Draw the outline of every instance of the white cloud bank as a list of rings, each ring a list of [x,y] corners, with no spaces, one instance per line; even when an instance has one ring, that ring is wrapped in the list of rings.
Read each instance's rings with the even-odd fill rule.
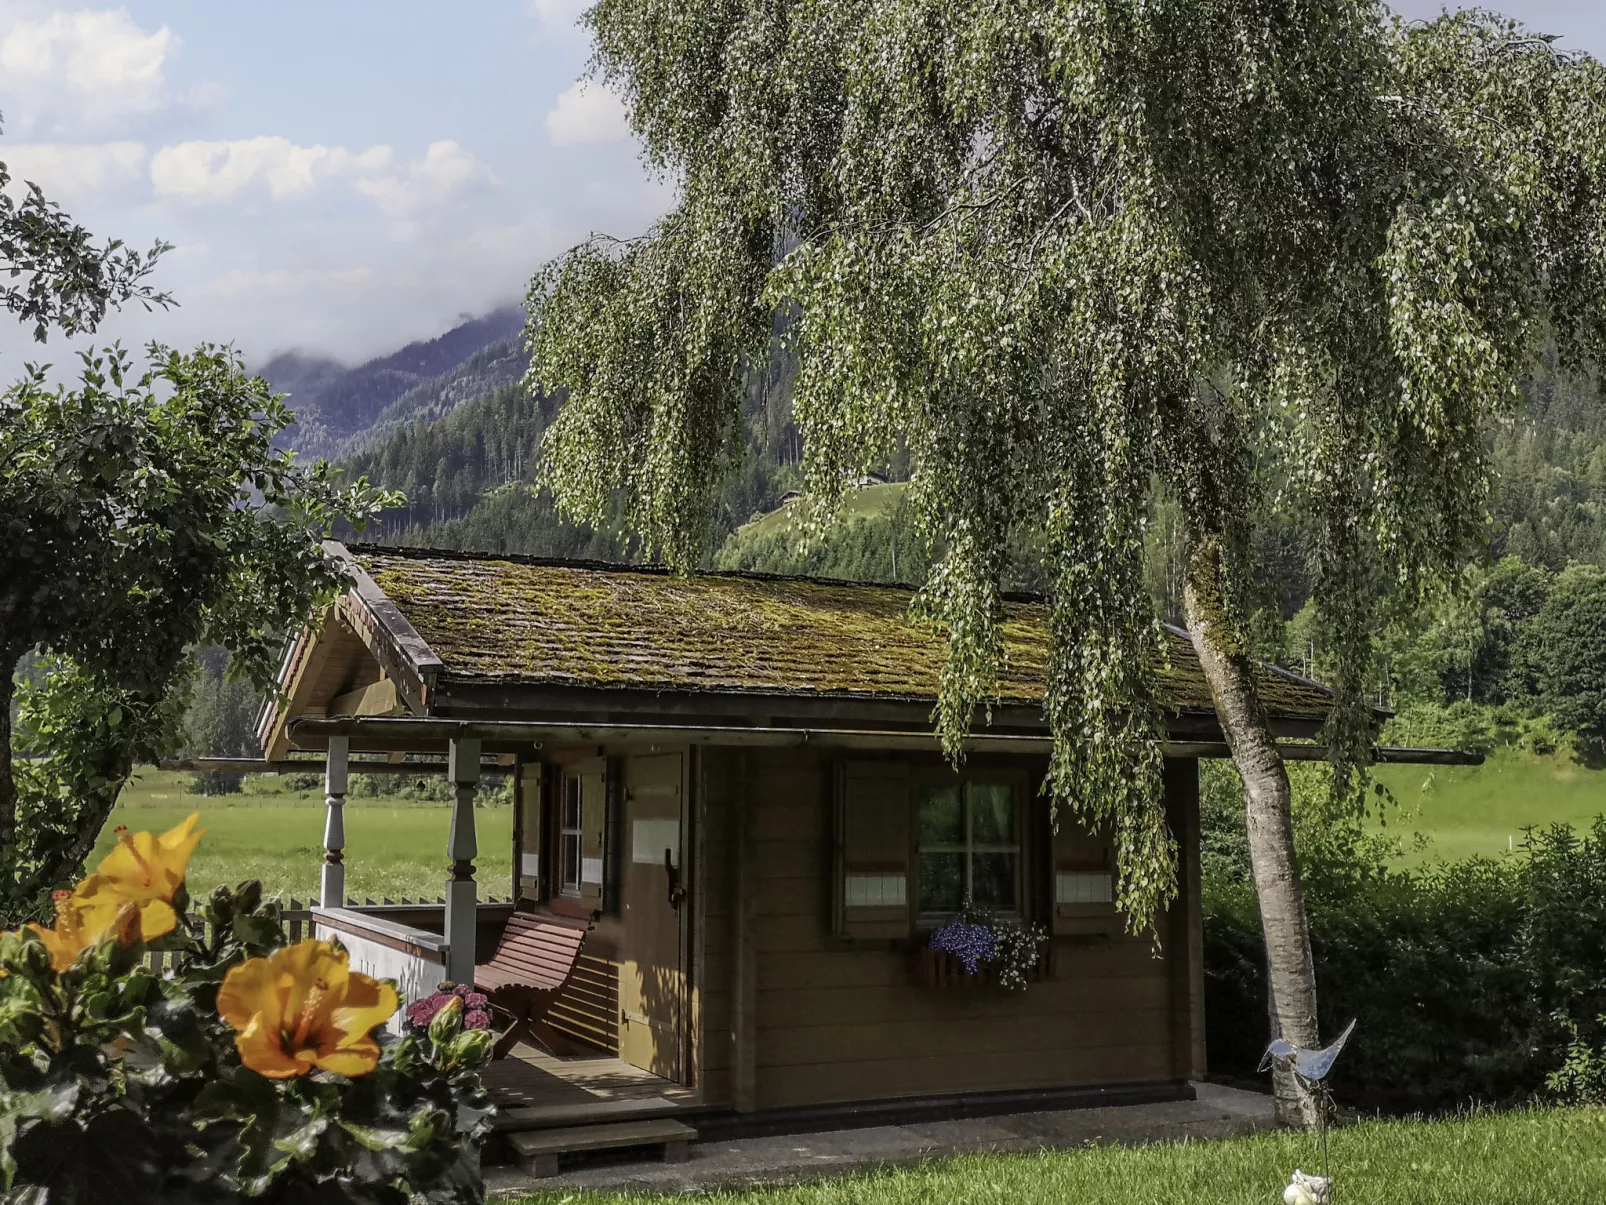
[[[391,147],[380,145],[358,150],[319,144],[304,147],[277,135],[238,140],[186,142],[158,150],[151,159],[151,184],[158,199],[213,206],[245,200],[285,201],[302,198],[329,187],[346,187],[372,200],[388,215],[410,215],[448,204],[475,187],[497,184],[496,177],[468,150],[452,139],[431,143],[422,159],[402,165]]]
[[[324,182],[378,174],[391,168],[393,153],[389,147],[378,146],[359,152],[323,145],[301,146],[279,135],[228,141],[192,141],[162,148],[151,159],[151,182],[158,197],[197,203],[221,203],[235,200],[244,195],[264,195],[276,201],[305,195]]]
[[[608,143],[624,140],[631,135],[624,103],[614,92],[599,84],[582,80],[558,95],[554,108],[546,115],[545,125],[549,138],[555,145],[563,146]]]
[[[0,144],[0,160],[6,163],[12,178],[12,191],[20,195],[26,181],[37,183],[51,199],[70,204],[99,194],[129,192],[143,187],[148,148],[142,142],[125,140],[96,144],[34,143]]]
[[[94,10],[80,9],[15,22],[0,40],[0,95],[4,95],[7,119],[20,134],[82,134],[118,128],[166,109],[174,100],[167,86],[165,64],[179,47],[179,38],[165,25],[149,33],[139,26],[125,9]]]

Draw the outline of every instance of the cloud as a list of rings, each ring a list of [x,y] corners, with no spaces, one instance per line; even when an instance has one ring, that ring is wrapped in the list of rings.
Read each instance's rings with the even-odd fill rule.
[[[359,152],[324,145],[300,146],[281,136],[263,136],[233,141],[193,141],[162,148],[151,159],[151,179],[158,197],[203,203],[230,201],[245,195],[263,195],[279,200],[305,195],[327,180],[379,174],[390,168],[393,156],[390,147],[378,146]]]
[[[440,140],[429,145],[423,159],[408,165],[404,172],[361,179],[355,184],[358,191],[372,198],[387,212],[397,216],[440,207],[477,186],[500,184],[498,178],[469,151],[453,140]]]
[[[230,301],[247,299],[258,300],[274,297],[317,295],[324,296],[335,294],[351,297],[372,293],[381,281],[373,269],[363,266],[341,269],[277,269],[258,271],[237,268],[226,271],[196,290],[203,296]]]
[[[336,186],[347,188],[374,201],[386,215],[414,217],[449,204],[473,188],[500,183],[495,175],[468,150],[452,139],[431,143],[420,160],[399,166],[392,148],[377,145],[360,151],[325,145],[302,146],[277,135],[233,141],[195,141],[162,148],[151,159],[151,178],[157,197],[199,205],[257,200],[290,201]]]
[[[151,33],[141,28],[125,9],[78,9],[16,22],[0,41],[0,86],[7,104],[6,114],[20,132],[85,133],[126,127],[130,121],[147,117],[173,104],[165,76],[165,64],[178,49],[179,39],[165,24]]]
[[[118,141],[98,144],[20,144],[0,146],[0,160],[6,163],[12,177],[12,191],[20,193],[24,181],[38,184],[50,199],[71,203],[110,193],[125,194],[142,188],[147,157],[147,147],[138,141]]]
[[[616,94],[602,85],[582,80],[558,95],[554,108],[546,115],[545,124],[548,135],[554,145],[564,146],[614,142],[629,138],[630,131],[625,105]]]
[[[542,28],[543,32],[557,34],[575,34],[579,32],[578,21],[580,16],[590,5],[590,0],[530,0],[529,9]]]

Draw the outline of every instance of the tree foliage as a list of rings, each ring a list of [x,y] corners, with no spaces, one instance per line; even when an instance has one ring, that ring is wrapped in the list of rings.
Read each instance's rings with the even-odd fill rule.
[[[39,648],[72,662],[56,680],[63,689],[37,698],[62,703],[70,713],[88,708],[110,716],[161,713],[161,701],[180,679],[189,646],[205,641],[228,646],[240,674],[266,690],[276,674],[278,642],[343,580],[324,556],[320,542],[337,518],[361,524],[386,500],[362,483],[343,487],[323,461],[304,467],[272,444],[291,416],[262,380],[246,377],[235,352],[205,347],[188,356],[153,346],[143,373],[122,350],[85,355],[77,387],[50,386],[38,367],[0,396],[0,665],[13,666],[25,650]],[[141,723],[100,727],[108,743],[92,761],[105,788],[27,804],[35,816],[58,810],[51,824],[33,824],[31,841],[55,831],[77,834],[66,849],[87,851],[147,734]],[[20,863],[12,775],[0,775],[0,850],[21,905],[76,869],[52,856]],[[94,703],[71,699],[68,687],[99,693]],[[35,732],[59,732],[60,724],[40,721]]]
[[[93,331],[111,308],[132,302],[151,309],[173,305],[170,295],[154,291],[145,281],[168,246],[159,242],[143,254],[115,240],[99,244],[30,181],[17,198],[7,166],[0,162],[0,268],[8,279],[0,287],[0,307],[32,327],[35,340],[44,343],[51,328],[72,335]]]
[[[794,397],[810,491],[829,510],[849,475],[907,440],[916,513],[943,545],[921,603],[950,636],[938,727],[953,752],[993,692],[999,656],[998,599],[1012,536],[1027,527],[1040,542],[1055,641],[1046,710],[1057,741],[1048,786],[1056,800],[1118,831],[1123,906],[1146,924],[1172,889],[1172,850],[1157,801],[1161,719],[1150,672],[1160,649],[1143,567],[1145,524],[1155,495],[1174,497],[1214,634],[1229,651],[1246,641],[1248,550],[1271,513],[1297,521],[1342,704],[1327,730],[1342,763],[1369,734],[1363,681],[1384,606],[1460,566],[1482,538],[1488,493],[1484,422],[1518,405],[1517,381],[1549,335],[1566,367],[1597,360],[1603,342],[1606,72],[1497,17],[1477,13],[1400,26],[1373,0],[1022,3],[600,0],[586,18],[598,41],[596,72],[624,96],[649,161],[679,185],[680,204],[641,240],[588,242],[542,272],[531,285],[531,387],[569,390],[545,454],[565,513],[594,520],[616,503],[654,555],[694,564],[749,376],[766,364],[777,328],[800,359]]]
[[[77,873],[135,758],[175,735],[183,707],[167,697],[185,682],[187,649],[206,640],[228,647],[241,675],[265,689],[275,677],[278,642],[343,581],[320,547],[337,520],[361,526],[389,498],[363,483],[341,484],[326,464],[301,465],[273,442],[293,417],[262,380],[247,377],[236,352],[207,346],[186,355],[152,344],[142,368],[121,348],[82,354],[75,383],[51,385],[46,366],[32,365],[0,397],[0,912],[28,913],[52,885]],[[92,330],[110,308],[133,301],[155,306],[168,301],[142,283],[153,262],[112,243],[100,245],[33,188],[24,202],[0,201],[0,268],[23,282],[0,295],[43,338],[53,327],[70,334]],[[23,699],[25,765],[14,766],[11,724],[15,666],[33,651],[54,667]]]

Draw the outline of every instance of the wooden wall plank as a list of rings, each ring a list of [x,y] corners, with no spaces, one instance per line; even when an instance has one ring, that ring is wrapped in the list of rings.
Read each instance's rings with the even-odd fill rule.
[[[1078,1052],[1074,1061],[1047,1060],[1035,1052],[1018,1052],[1005,1055],[974,1055],[937,1052],[921,1060],[898,1059],[766,1068],[761,1076],[760,1108],[821,1104],[847,1100],[873,1100],[942,1093],[988,1091],[1003,1085],[1016,1088],[1057,1087],[1116,1083],[1157,1082],[1169,1079],[1169,1049],[1165,1043],[1096,1048]]]
[[[985,987],[930,988],[909,983],[867,988],[806,988],[759,991],[759,1024],[764,1031],[788,1028],[830,1028],[838,1025],[886,1019],[903,1025],[928,1020],[948,1022],[959,1028],[974,1024],[1005,1023],[1028,1017],[1112,1013],[1170,1007],[1170,986],[1164,977],[1128,978],[1039,983],[1018,994]],[[955,1039],[962,1045],[970,1040],[967,1034],[957,1034]]]
[[[739,1113],[752,1112],[756,1106],[759,1039],[758,988],[758,955],[761,920],[761,895],[757,854],[759,815],[755,795],[750,788],[749,751],[742,749],[733,753],[735,790],[731,813],[735,837],[730,929],[731,935],[730,981],[731,1087],[733,1105]]]
[[[1151,1046],[1167,1044],[1171,1012],[1167,1002],[1158,1008],[1011,1017],[1004,1023],[971,1022],[964,1040],[964,1056],[1028,1052],[1073,1065],[1085,1050],[1140,1041]],[[920,1020],[893,1019],[819,1027],[796,1027],[777,1030],[769,1034],[762,1055],[762,1067],[903,1059],[922,1060],[950,1047],[954,1020],[925,1018]]]

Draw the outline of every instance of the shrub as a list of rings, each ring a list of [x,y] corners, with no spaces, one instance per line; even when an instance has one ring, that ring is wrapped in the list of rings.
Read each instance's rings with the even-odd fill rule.
[[[1391,872],[1366,863],[1341,874],[1315,856],[1306,885],[1324,1035],[1334,1033],[1352,1017],[1360,1019],[1357,1035],[1336,1069],[1335,1089],[1350,1104],[1399,1110],[1447,1108],[1469,1100],[1505,1103],[1534,1095],[1567,1060],[1570,1047],[1599,1047],[1606,1034],[1606,838],[1606,817],[1583,839],[1564,826],[1529,833],[1516,857],[1479,859],[1412,872]],[[1253,891],[1246,883],[1217,879],[1208,886],[1205,915],[1208,1049],[1214,1071],[1252,1075],[1265,1040],[1264,952]]]
[[[75,892],[58,892],[54,927],[28,926],[0,937],[0,1192],[6,1201],[169,1203],[255,1201],[405,1205],[412,1201],[463,1203],[481,1200],[476,1144],[488,1127],[489,1105],[476,1073],[491,1051],[491,1032],[463,1030],[461,1009],[447,1010],[425,1032],[396,1039],[374,1031],[399,1007],[394,987],[350,971],[343,949],[320,940],[285,946],[274,903],[264,903],[257,883],[215,891],[195,919],[187,915],[182,873],[195,837],[191,820],[163,837],[127,836]],[[159,976],[144,965],[149,950],[168,951],[172,966]]]

